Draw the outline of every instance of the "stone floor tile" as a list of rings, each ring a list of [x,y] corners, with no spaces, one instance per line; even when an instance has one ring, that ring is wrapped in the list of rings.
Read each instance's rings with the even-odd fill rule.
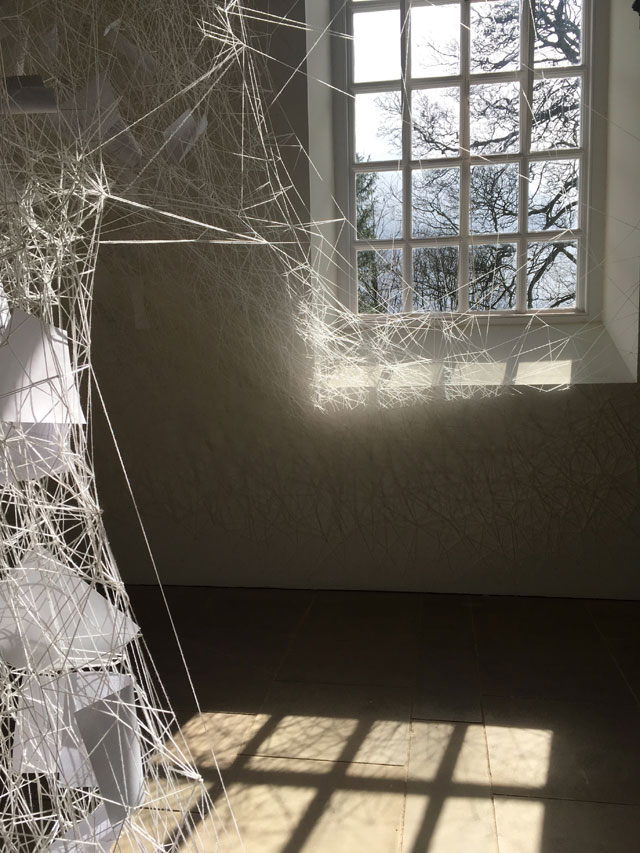
[[[414,719],[463,721],[464,722],[482,722],[481,694],[478,670],[474,652],[467,654],[460,651],[454,654],[436,651],[429,654],[424,653],[417,666],[416,688],[412,715]]]
[[[319,592],[306,618],[302,624],[278,674],[279,680],[327,683],[397,686],[413,686],[418,649],[416,641],[420,616],[420,597],[411,594],[346,592],[336,593]]]
[[[640,839],[640,807],[634,806],[564,800],[551,800],[508,797],[495,797],[495,809],[500,853],[637,853]]]
[[[407,763],[411,693],[407,688],[388,688],[347,685],[288,683],[275,682],[264,704],[264,712],[257,716],[251,738],[244,750],[251,754],[279,757],[349,761],[401,765]]]
[[[412,724],[403,843],[403,853],[456,853],[496,853],[497,849],[487,753],[483,726],[462,723],[418,722]]]
[[[616,706],[634,706],[637,701],[610,652],[603,646],[593,648],[586,654],[576,650],[515,650],[507,648],[500,653],[479,656],[479,665],[482,693],[486,695],[533,697],[572,701],[589,701],[608,702]]]
[[[360,853],[399,853],[400,849],[404,793],[404,768],[277,758],[251,757],[245,766],[230,783],[228,793],[247,853]],[[224,852],[239,853],[240,847],[231,845]],[[219,806],[218,816],[224,819],[225,807]]]
[[[616,709],[608,705],[485,697],[486,730],[493,793],[537,797],[551,797],[633,804],[640,804],[640,767],[636,758],[640,752],[640,713],[634,710]]]

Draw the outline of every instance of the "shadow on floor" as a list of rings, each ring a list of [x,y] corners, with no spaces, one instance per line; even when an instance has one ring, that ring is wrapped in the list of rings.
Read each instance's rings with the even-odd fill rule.
[[[247,853],[360,853],[596,853],[636,853],[640,827],[640,717],[636,663],[640,655],[640,603],[380,593],[320,592],[170,587],[165,591],[202,711],[199,715],[157,589],[132,587],[132,604],[178,719],[177,742],[190,751],[223,820],[227,806],[211,751],[213,746]],[[237,850],[232,839],[222,849]]]

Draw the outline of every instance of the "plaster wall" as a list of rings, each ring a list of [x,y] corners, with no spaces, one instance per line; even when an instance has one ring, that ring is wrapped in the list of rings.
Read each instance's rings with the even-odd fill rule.
[[[136,329],[130,279],[113,273],[115,248],[105,247],[98,267],[94,321],[94,364],[163,582],[180,584],[406,590],[627,598],[640,598],[638,548],[640,531],[638,457],[640,450],[640,394],[635,384],[585,385],[550,394],[526,388],[493,399],[452,401],[387,410],[364,410],[327,414],[312,409],[309,391],[310,363],[284,296],[260,302],[261,277],[247,283],[256,297],[249,302],[223,286],[225,270],[242,261],[237,250],[216,249],[217,278],[199,300],[181,298],[180,283],[170,276],[152,281],[146,274],[148,248],[131,249],[138,314],[142,292],[150,326]],[[154,576],[103,418],[96,412],[94,434],[99,487],[112,544],[123,576],[130,582],[152,583]],[[285,88],[275,117],[302,202],[308,192],[306,167],[286,124],[294,116],[298,136],[307,104],[305,79],[297,74]],[[622,290],[631,290],[638,259],[625,263],[622,251],[615,274]],[[194,258],[167,247],[167,264],[187,275]],[[280,49],[293,60],[302,48],[291,29]],[[275,69],[274,91],[291,73],[282,65]],[[639,38],[631,12],[627,27]]]
[[[610,23],[610,70],[608,88],[607,134],[607,212],[605,234],[605,284],[604,315],[608,330],[633,376],[637,377],[637,361],[638,303],[640,276],[640,170],[639,166],[640,112],[638,105],[638,81],[640,77],[640,35],[625,5],[613,2]]]

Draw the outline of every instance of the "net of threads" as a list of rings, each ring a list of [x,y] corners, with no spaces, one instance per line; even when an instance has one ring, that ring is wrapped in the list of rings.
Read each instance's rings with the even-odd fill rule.
[[[297,212],[293,182],[270,128],[266,104],[272,95],[263,61],[265,44],[253,30],[290,22],[244,8],[235,0],[176,5],[172,0],[100,3],[95,0],[52,0],[45,4],[0,4],[0,53],[4,82],[0,92],[0,261],[3,378],[1,431],[0,522],[3,729],[0,742],[0,839],[7,852],[88,850],[210,849],[212,837],[224,849],[234,844],[234,818],[217,814],[206,786],[169,734],[176,724],[141,638],[107,540],[97,495],[87,426],[92,412],[91,318],[94,277],[100,246],[111,246],[104,263],[113,277],[135,279],[139,265],[169,298],[187,301],[222,324],[238,303],[264,317],[263,330],[280,348],[297,347],[282,330],[293,322],[308,355],[307,399],[320,409],[367,404],[394,406],[440,395],[423,342],[437,325],[448,397],[497,393],[500,386],[455,380],[466,368],[494,362],[491,352],[476,342],[482,333],[473,317],[432,320],[389,315],[368,326],[343,307],[332,286],[307,261],[310,238],[320,239],[320,254],[333,255],[336,247],[322,242],[321,231]],[[146,249],[165,241],[184,245],[179,263]],[[247,358],[261,359],[261,347],[246,339]],[[221,252],[225,252],[224,276],[219,275]],[[136,324],[147,322],[141,308]]]
[[[232,813],[214,809],[210,790],[172,735],[177,724],[142,639],[109,546],[98,501],[88,429],[93,405],[90,350],[93,279],[102,232],[143,240],[152,228],[171,239],[192,238],[196,229],[215,241],[254,243],[261,239],[241,223],[233,188],[221,182],[212,204],[197,172],[205,161],[207,117],[214,91],[223,104],[242,90],[243,23],[236,4],[190,4],[191,20],[168,3],[121,4],[110,5],[108,20],[101,3],[65,2],[0,6],[0,114],[0,529],[0,669],[3,724],[0,739],[0,845],[6,853],[169,849],[191,850],[230,849],[238,840]],[[203,172],[214,184],[225,166],[212,160]],[[202,34],[205,18],[217,37]]]

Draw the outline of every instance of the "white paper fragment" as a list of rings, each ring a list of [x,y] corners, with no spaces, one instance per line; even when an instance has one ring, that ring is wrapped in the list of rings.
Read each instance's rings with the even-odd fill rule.
[[[0,421],[15,423],[54,423],[58,424],[85,423],[71,365],[67,338],[64,332],[49,324],[43,323],[36,317],[16,308],[0,341]]]
[[[129,809],[141,805],[144,795],[144,780],[138,722],[134,701],[133,683],[129,683],[116,692],[86,707],[76,710],[75,717],[77,726],[83,739],[95,777],[109,817],[113,824],[118,824],[126,819]]]
[[[121,19],[117,19],[107,26],[104,32],[104,38],[115,52],[119,54],[132,66],[131,70],[144,76],[150,76],[156,73],[158,69],[158,63],[148,52],[139,48],[130,41],[121,31]]]
[[[106,73],[100,71],[81,89],[59,107],[59,116],[53,120],[62,137],[68,141],[79,140],[88,147],[102,145],[104,150],[124,165],[130,166],[134,162],[139,162],[142,152],[132,133],[127,128],[118,106],[119,100]]]
[[[139,632],[138,626],[94,588],[70,569],[43,552],[37,554],[33,552],[25,557],[22,567],[11,569],[8,577],[0,582],[0,655],[10,666],[38,671],[109,663]]]
[[[62,784],[75,787],[96,787],[98,783],[90,761],[87,746],[76,723],[76,712],[94,704],[131,684],[130,678],[117,673],[101,672],[78,672],[60,676],[30,676],[26,678],[21,689],[13,740],[12,766],[15,773],[44,773],[57,776]]]
[[[56,113],[58,109],[54,90],[44,85],[42,78],[37,75],[5,77],[6,95],[0,102],[0,112],[12,114],[35,114]]]
[[[8,325],[10,318],[10,312],[8,300],[4,288],[0,281],[0,338]],[[0,172],[0,182],[2,180]]]
[[[90,815],[72,826],[65,834],[51,844],[49,848],[49,853],[110,853],[117,841],[122,829],[122,822],[114,825],[110,821],[104,804],[100,804]]]
[[[52,424],[46,423],[28,424],[22,423],[18,425],[0,422],[0,486],[24,482],[62,474],[69,469],[71,458],[70,426],[66,424]]]
[[[197,140],[207,128],[208,121],[206,116],[197,117],[192,110],[186,110],[178,119],[165,129],[163,135],[165,142],[165,151],[168,157],[177,162],[181,162],[194,146]]]

